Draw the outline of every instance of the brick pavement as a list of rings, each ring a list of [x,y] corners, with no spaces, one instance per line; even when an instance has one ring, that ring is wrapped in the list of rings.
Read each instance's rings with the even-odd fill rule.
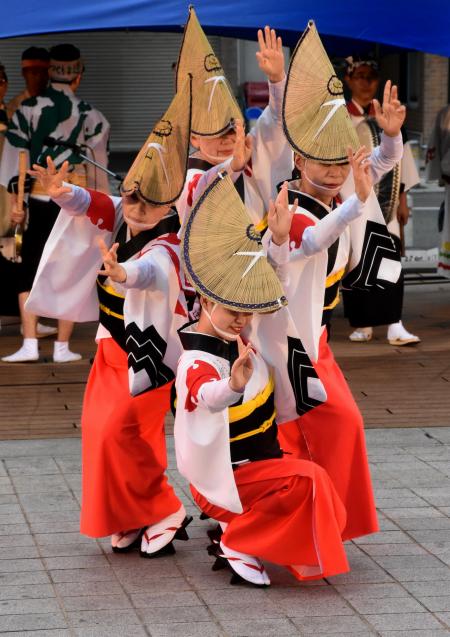
[[[347,544],[352,571],[346,575],[302,585],[283,569],[268,565],[273,587],[266,590],[229,586],[227,572],[211,572],[212,559],[206,553],[208,523],[195,519],[189,530],[191,541],[177,544],[177,555],[153,561],[140,559],[138,555],[113,555],[107,541],[93,541],[78,534],[80,487],[79,439],[0,441],[0,634],[30,637],[135,637],[254,636],[321,635],[401,637],[442,637],[450,632],[450,428],[411,429],[371,429],[367,435],[382,532]],[[173,464],[173,439],[169,438],[171,478],[186,505],[193,510],[185,485]]]

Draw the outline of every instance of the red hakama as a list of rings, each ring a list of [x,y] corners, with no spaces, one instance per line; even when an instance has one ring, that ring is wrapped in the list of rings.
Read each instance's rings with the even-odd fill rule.
[[[210,517],[229,524],[222,537],[223,543],[231,549],[287,567],[299,580],[316,579],[347,572],[349,568],[341,538],[346,520],[345,510],[326,472],[312,462],[285,457],[253,462],[240,466],[234,474],[244,513],[236,514],[211,504],[191,485],[191,491],[198,506]]]
[[[181,503],[166,478],[167,461],[164,428],[164,418],[169,408],[171,383],[133,398],[129,393],[127,355],[111,337],[100,340],[92,369],[89,376],[84,399],[82,421],[82,482],[81,533],[93,537],[102,537],[121,531],[149,526],[179,510]]]
[[[379,531],[365,442],[363,420],[349,387],[339,367],[327,342],[327,335],[325,330],[320,339],[318,362],[313,365],[327,392],[327,400],[321,405],[313,409],[297,419],[279,426],[278,434],[282,449],[298,458],[311,460],[324,468],[330,477],[337,492],[346,509],[347,515],[347,522],[341,538],[346,540]]]

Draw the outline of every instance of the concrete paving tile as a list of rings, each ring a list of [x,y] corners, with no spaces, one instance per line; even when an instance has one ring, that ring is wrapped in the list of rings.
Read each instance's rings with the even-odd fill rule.
[[[44,558],[44,562],[48,570],[55,571],[53,570],[72,569],[95,568],[108,566],[108,561],[104,555],[89,555],[85,556],[79,555],[78,556],[66,557],[48,557]]]
[[[57,629],[53,630],[52,629],[48,630],[31,630],[24,633],[23,631],[17,632],[18,631],[10,632],[11,631],[1,633],[2,637],[66,637],[71,637],[71,631],[68,629]]]
[[[38,523],[49,523],[72,522],[79,522],[80,512],[78,511],[70,511],[59,510],[55,511],[45,511],[47,512],[31,511],[27,512],[27,518],[31,524]]]
[[[5,495],[14,495],[14,488],[9,479],[4,479],[8,481],[4,483],[0,483],[0,493],[2,496]],[[0,478],[1,481],[2,479],[3,478]]]
[[[81,458],[79,454],[71,456],[55,456],[54,460],[59,467],[62,473],[72,474],[81,473]]]
[[[46,558],[55,557],[96,556],[103,554],[99,545],[95,542],[89,543],[58,544],[45,544],[40,546],[40,552],[41,556]]]
[[[34,614],[55,613],[59,613],[59,606],[57,600],[53,598],[47,598],[35,599],[23,598],[21,599],[4,600],[0,601],[0,614],[1,618],[0,623],[3,623],[3,616],[8,615],[24,615],[34,613]]]
[[[431,555],[426,554],[426,555],[393,556],[377,556],[374,558],[378,564],[390,572],[394,569],[401,568],[411,569],[412,568],[420,569],[427,568],[442,568],[442,563],[439,559]]]
[[[166,608],[180,606],[202,606],[203,602],[193,591],[183,591],[181,592],[165,592],[149,594],[139,593],[141,594],[132,594],[131,597],[133,604],[136,608],[151,608],[164,607]]]
[[[68,569],[49,571],[50,577],[54,583],[66,583],[87,582],[91,582],[98,581],[96,582],[108,581],[115,576],[109,566],[104,568]]]
[[[408,594],[403,587],[395,583],[385,583],[381,584],[366,584],[362,586],[358,584],[340,585],[339,584],[335,585],[336,590],[346,599],[352,602],[353,599],[364,600],[373,600],[387,598],[407,597]]]
[[[441,621],[445,623],[448,628],[450,628],[450,612],[440,612],[436,613],[436,615]]]
[[[424,506],[420,507],[414,507],[394,508],[378,507],[389,517],[396,521],[405,518],[426,518],[443,517],[443,514],[437,509],[432,506]]]
[[[430,614],[425,612],[420,613],[401,613],[373,614],[366,616],[369,623],[373,625],[376,630],[389,630],[393,631],[398,630],[431,629],[441,629],[442,625]]]
[[[133,608],[127,596],[123,592],[122,594],[110,595],[85,595],[77,597],[63,597],[63,604],[66,610],[67,611],[101,611],[126,609]]]
[[[21,534],[19,535],[0,535],[0,549],[11,547],[26,547],[35,546],[35,543],[32,534]]]
[[[432,612],[450,612],[450,594],[440,596],[432,597],[428,597],[420,596],[420,601],[426,608]],[[450,591],[450,586],[448,590]]]
[[[123,590],[119,582],[115,578],[108,581],[99,581],[68,583],[58,583],[54,585],[55,590],[59,596],[64,597],[95,596],[103,595],[108,596],[120,595],[123,591]]]
[[[18,513],[0,514],[0,525],[23,524],[27,523],[26,522],[24,515],[20,512]]]
[[[143,627],[138,625],[113,627],[112,626],[104,627],[91,625],[87,627],[73,627],[71,630],[71,635],[78,637],[148,637],[148,634]]]
[[[131,609],[129,610],[117,610],[95,611],[82,611],[68,612],[67,615],[68,620],[71,626],[78,627],[99,626],[103,628],[108,627],[116,627],[123,626],[127,627],[131,625],[142,625],[136,613]]]
[[[48,629],[67,628],[67,624],[61,612],[57,613],[34,614],[20,615],[9,615],[3,616],[1,626],[3,632],[11,631],[31,631],[41,629]]]
[[[192,622],[196,621],[201,622],[211,621],[211,615],[206,606],[171,606],[167,607],[142,608],[138,611],[140,619],[151,629],[154,624],[163,623],[169,623]]]
[[[19,514],[21,513],[21,509],[16,499],[14,499],[14,503],[2,504],[0,504],[0,515],[11,514]],[[9,495],[8,498],[10,497]]]
[[[3,460],[2,460],[0,456],[0,477],[7,477],[7,473],[5,468]],[[0,455],[1,457],[1,453]]]
[[[438,530],[428,530],[414,531],[410,531],[410,535],[419,543],[426,542],[442,542],[448,541],[449,537],[449,533],[447,529],[442,529]]]
[[[226,633],[231,637],[259,637],[263,635],[267,637],[271,636],[275,637],[287,635],[299,635],[298,628],[287,619],[263,619],[257,620],[222,621],[220,622]]]
[[[4,441],[0,442],[0,457],[8,458],[23,457],[21,458],[40,456],[50,456],[54,455],[58,456],[80,454],[81,440],[76,438],[65,438],[67,439],[17,440]]]
[[[367,536],[364,536],[360,538],[357,538],[353,541],[357,544],[380,544],[407,543],[412,541],[405,533],[400,530],[396,531],[384,531]]]
[[[23,494],[20,499],[22,505],[26,512],[31,511],[37,511],[44,512],[49,511],[74,510],[79,511],[79,505],[73,497],[65,494],[57,494],[53,495],[47,494]]]
[[[410,492],[410,495],[407,497],[402,496],[390,497],[385,497],[381,498],[376,495],[376,502],[377,508],[382,510],[387,509],[394,509],[416,507],[423,507],[431,505],[426,500]]]
[[[230,633],[226,633],[218,626],[214,623],[209,621],[204,622],[185,622],[173,624],[173,623],[166,624],[168,623],[153,624],[150,629],[152,637],[230,637]]]
[[[39,571],[44,570],[44,565],[40,559],[32,559],[6,559],[0,560],[0,573],[9,573],[22,572]]]
[[[46,584],[50,582],[49,574],[43,570],[42,571],[7,573],[0,573],[0,587],[5,586],[13,586],[25,584]]]
[[[373,570],[361,571],[354,571],[333,577],[328,578],[332,584],[352,584],[356,583],[365,584],[373,584],[393,581],[393,577],[381,569],[371,569]]]
[[[35,599],[53,598],[55,595],[53,588],[50,584],[24,584],[26,585],[6,586],[4,585],[0,586],[0,600],[12,600]]]
[[[25,476],[22,475],[13,477],[13,483],[16,490],[19,495],[25,494],[50,493],[61,493],[70,494],[69,490],[62,476],[58,475],[41,475],[38,480],[30,479],[30,476]]]
[[[435,580],[423,581],[424,582],[416,581],[411,581],[402,583],[405,589],[409,591],[412,595],[420,600],[422,596],[426,597],[445,596],[447,593],[449,584],[447,580],[438,580],[436,577]]]
[[[0,536],[13,535],[19,535],[28,534],[30,531],[27,524],[0,524]]]
[[[389,572],[394,578],[403,583],[416,581],[421,582],[431,581],[435,579],[450,581],[450,569],[444,566],[440,567],[426,568],[418,570],[417,569],[399,568],[390,568]]]
[[[426,550],[417,544],[410,543],[406,544],[385,544],[359,545],[361,549],[362,549],[370,555],[374,557],[379,556],[405,556],[426,554]]]
[[[0,505],[17,504],[18,500],[17,496],[13,493],[14,494],[1,494],[0,497]]]
[[[443,517],[434,517],[430,518],[403,518],[397,521],[399,526],[406,531],[435,530],[446,530],[450,531],[450,519]]]
[[[441,472],[448,477],[450,476],[450,461],[432,461],[428,460],[427,463],[428,464],[434,468]]]
[[[128,593],[144,593],[153,594],[151,593],[177,592],[185,590],[192,590],[193,585],[179,575],[174,577],[168,577],[161,579],[144,579],[137,581],[128,580],[124,581],[121,577],[121,584]]]
[[[300,630],[302,635],[308,635],[323,634],[328,635],[332,634],[351,635],[357,633],[370,634],[371,630],[370,626],[357,616],[351,616],[325,617],[304,617],[291,620]]]
[[[448,492],[448,488],[444,487],[418,487],[413,490],[422,498],[431,504],[435,506],[446,506],[450,505],[450,493]]]
[[[70,532],[66,533],[36,533],[34,536],[36,541],[39,546],[73,545],[75,543],[81,543],[91,545],[96,545],[95,541],[90,538],[83,536],[76,532]]]
[[[292,600],[278,600],[279,607],[283,609],[286,615],[291,618],[296,617],[323,617],[332,616],[353,615],[354,611],[343,599],[331,600],[316,598],[318,599],[308,600],[299,594],[299,598],[295,602]]]
[[[60,533],[62,534],[71,533],[79,535],[79,542],[80,541],[92,541],[92,538],[87,538],[79,534],[80,522],[79,524],[79,512],[76,511],[78,518],[72,521],[50,522],[30,522],[31,531],[35,534],[41,535],[48,534]],[[29,514],[27,511],[27,518],[29,518]]]
[[[180,577],[180,570],[176,562],[172,559],[169,561],[163,558],[155,560],[145,559],[139,558],[139,563],[122,566],[118,567],[114,565],[112,567],[118,578],[122,581],[128,581],[131,579],[138,579],[147,580],[153,577],[159,578],[172,577]],[[126,554],[119,557],[128,558]]]
[[[250,606],[268,601],[273,598],[272,592],[276,589],[272,589],[269,591],[264,589],[239,587],[238,588],[230,586],[228,589],[220,590],[209,590],[201,591],[200,596],[203,601],[208,605],[215,605],[219,604],[223,606],[225,605],[246,604]],[[267,593],[271,593],[270,597]]]
[[[52,458],[47,457],[37,458],[17,457],[19,458],[10,458],[5,460],[5,464],[9,474],[13,477],[32,476],[37,476],[55,474],[59,474],[59,468]]]
[[[0,560],[7,559],[35,558],[39,558],[39,554],[36,546],[17,546],[19,547],[0,548]]]
[[[351,601],[352,606],[362,615],[400,613],[421,613],[425,610],[423,606],[412,597],[405,597],[400,597],[369,599],[353,598]]]
[[[208,607],[210,612],[220,621],[230,621],[231,617],[234,621],[241,620],[262,619],[285,618],[286,614],[283,608],[272,603],[268,600],[255,602],[250,604],[246,603],[226,604],[210,604]]]
[[[448,634],[445,630],[437,629],[426,629],[422,630],[418,629],[419,630],[405,631],[388,631],[380,630],[378,634],[382,637],[441,637]]]

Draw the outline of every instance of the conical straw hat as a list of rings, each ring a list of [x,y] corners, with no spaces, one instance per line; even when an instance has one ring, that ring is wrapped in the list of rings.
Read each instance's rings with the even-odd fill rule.
[[[189,9],[189,16],[185,29],[177,66],[177,86],[189,72],[193,77],[193,98],[192,133],[204,136],[217,136],[227,131],[233,124],[236,118],[243,120],[242,114],[228,82],[224,75],[224,71],[207,38],[199,22],[192,5]]]
[[[273,269],[269,264],[261,243],[261,235],[255,228],[227,172],[218,175],[191,210],[183,229],[181,241],[181,256],[184,269],[189,279],[199,294],[232,310],[247,312],[272,312],[287,304],[281,284]]]
[[[314,23],[310,21],[299,41],[292,56],[288,73],[283,103],[283,124],[285,133],[290,144],[296,152],[308,159],[323,163],[347,163],[347,148],[351,147],[355,151],[360,145],[346,107],[342,83],[338,78],[323,46]]]
[[[136,193],[143,201],[155,205],[162,205],[169,204],[177,200],[183,188],[186,176],[190,142],[191,101],[191,77],[186,77],[183,85],[172,101],[167,111],[161,120],[157,123],[138,154],[127,174],[122,185],[122,193],[127,194]]]

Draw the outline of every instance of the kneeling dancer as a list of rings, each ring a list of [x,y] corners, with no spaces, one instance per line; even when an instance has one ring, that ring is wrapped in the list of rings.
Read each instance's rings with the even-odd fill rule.
[[[206,515],[219,521],[224,531],[222,537],[208,550],[217,557],[213,570],[228,564],[234,574],[233,582],[241,578],[256,585],[269,585],[270,581],[261,560],[267,560],[285,566],[299,579],[312,579],[347,572],[348,565],[341,538],[346,519],[345,510],[326,471],[313,462],[284,456],[278,440],[274,403],[276,390],[272,374],[264,359],[264,352],[256,352],[244,336],[255,312],[270,323],[274,312],[283,311],[286,303],[282,287],[263,250],[261,240],[229,176],[221,172],[189,212],[183,231],[181,253],[186,274],[202,299],[199,321],[188,325],[179,331],[184,350],[179,362],[176,379],[177,403],[175,422],[175,441],[178,469],[190,482],[194,500]],[[284,188],[268,214],[272,237],[270,258],[274,260],[282,274],[283,263],[287,258],[289,229],[292,217],[287,205],[287,192]]]

